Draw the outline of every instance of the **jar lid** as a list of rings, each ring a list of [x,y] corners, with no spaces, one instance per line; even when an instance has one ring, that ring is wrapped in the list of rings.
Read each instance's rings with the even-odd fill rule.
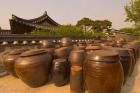
[[[124,57],[122,56],[126,57],[124,56],[130,56],[129,52],[130,50],[126,48],[111,48],[111,49],[116,51],[120,54],[118,55]]]
[[[110,50],[95,50],[95,51],[88,53],[87,52],[87,57],[85,57],[89,60],[92,60],[98,62],[118,62],[120,59],[119,55],[116,51]]]
[[[46,53],[46,51],[42,49],[33,49],[28,51],[27,51],[23,53],[19,56],[24,57],[25,57],[37,55],[44,53]]]

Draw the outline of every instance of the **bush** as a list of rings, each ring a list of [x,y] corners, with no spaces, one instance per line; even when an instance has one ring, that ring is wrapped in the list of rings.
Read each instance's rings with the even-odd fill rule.
[[[119,30],[122,32],[129,33],[135,35],[140,35],[140,28],[123,28]]]
[[[64,25],[66,26],[61,26],[49,29],[49,30],[38,28],[37,28],[31,32],[31,35],[35,35],[48,36],[56,36],[60,37],[64,36],[73,37],[97,37],[105,35],[101,32],[97,32],[89,31],[85,32],[81,27],[78,27],[70,25]]]

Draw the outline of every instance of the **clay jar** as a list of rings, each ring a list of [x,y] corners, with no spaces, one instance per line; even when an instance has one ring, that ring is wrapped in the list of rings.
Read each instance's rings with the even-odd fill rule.
[[[61,87],[62,86],[68,83],[69,79],[69,75],[70,73],[69,68],[69,64],[66,59],[55,59],[53,62],[53,68],[52,66],[53,71],[52,69],[53,73],[53,80],[55,84],[55,86]]]
[[[122,48],[124,44],[123,43],[121,40],[117,40],[119,41],[116,41],[116,46],[121,48],[121,46]]]
[[[125,83],[128,77],[132,71],[134,67],[134,63],[132,59],[132,57],[130,53],[130,50],[125,48],[110,48],[118,52],[120,57],[120,61],[122,65],[124,73],[124,83]]]
[[[45,50],[53,56],[54,54],[55,48],[46,48]]]
[[[72,51],[71,52],[69,57],[69,61],[71,65],[72,66],[83,66],[83,63],[85,58],[85,54],[84,50],[74,50]]]
[[[123,71],[121,63],[119,61],[119,56],[117,52],[109,50],[97,50],[93,52],[91,52],[87,55],[86,60],[84,63],[83,70],[85,82],[87,89],[88,93],[120,93],[123,83]]]
[[[132,49],[129,49],[130,55],[132,62],[131,71],[129,75],[130,76],[131,76],[135,66],[136,62],[135,58],[134,57],[134,53]]]
[[[71,48],[69,47],[60,47],[62,48],[55,49],[55,51],[54,55],[55,59],[62,58],[68,58],[69,54],[71,50]]]
[[[43,40],[41,44],[42,44],[42,49],[44,49],[53,56],[54,55],[55,45],[52,40]]]
[[[32,49],[32,50],[25,52],[21,55],[20,56],[16,62],[15,65],[16,72],[19,78],[25,83],[31,87],[39,87],[43,85],[47,82],[49,78],[49,74],[52,60],[52,56],[44,50],[38,49]]]
[[[136,56],[138,60],[140,49],[139,51],[140,46],[139,42],[132,42],[131,45],[135,47],[136,51],[136,55],[138,56]]]
[[[72,41],[71,38],[67,37],[65,37],[61,39],[60,45],[63,47],[67,47],[72,45]]]
[[[84,93],[85,92],[84,89],[83,76],[83,71],[82,67],[78,66],[72,66],[71,68],[70,81],[70,89],[71,93]]]
[[[94,42],[92,41],[86,41],[86,45],[88,46],[92,46]]]
[[[136,47],[132,44],[128,43],[128,44],[122,47],[127,48],[128,48],[132,50],[133,51],[135,60],[137,60],[137,51]]]
[[[55,45],[52,40],[43,40],[42,43],[42,48],[54,48],[55,46]]]
[[[10,73],[12,76],[17,77],[17,75],[15,71],[15,63],[21,53],[27,50],[28,49],[15,49],[11,51],[6,55],[5,54],[4,61],[4,65],[8,73]]]
[[[79,48],[84,50],[86,47],[86,42],[78,42],[77,45]]]

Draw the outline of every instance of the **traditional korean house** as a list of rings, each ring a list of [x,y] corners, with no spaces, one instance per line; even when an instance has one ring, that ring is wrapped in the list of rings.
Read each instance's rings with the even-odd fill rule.
[[[22,34],[29,33],[35,29],[36,28],[40,28],[47,29],[59,26],[59,24],[52,19],[52,18],[48,16],[47,12],[45,10],[45,13],[41,16],[37,18],[26,20],[28,19],[25,19],[18,17],[14,15],[12,15],[12,19],[8,20],[10,21],[10,23],[12,34]]]

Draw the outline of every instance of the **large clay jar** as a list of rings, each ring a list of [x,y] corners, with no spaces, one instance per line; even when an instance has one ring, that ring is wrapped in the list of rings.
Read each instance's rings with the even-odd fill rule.
[[[25,83],[31,87],[38,87],[43,85],[47,82],[49,78],[49,74],[52,60],[51,55],[44,50],[38,49],[32,49],[32,50],[22,53],[21,55],[16,62],[15,65],[16,72],[19,78]]]
[[[74,50],[72,51],[71,52],[69,57],[69,61],[71,65],[72,66],[83,66],[83,64],[85,57],[85,51],[83,50]]]
[[[55,49],[55,51],[54,55],[55,59],[62,58],[68,58],[69,54],[71,50],[70,47],[60,47],[62,48]]]
[[[70,73],[69,68],[69,64],[66,59],[55,59],[53,62],[53,69],[52,67],[53,73],[53,80],[55,84],[55,86],[61,87],[62,86],[68,83],[69,79],[69,75]]]
[[[85,82],[87,89],[88,93],[120,93],[123,83],[123,71],[122,66],[119,60],[120,60],[119,57],[118,53],[114,51],[108,50],[97,50],[88,54],[84,63],[83,69]]]
[[[138,53],[138,57],[140,57],[140,42],[136,41],[138,42],[135,42],[135,43],[137,47]]]
[[[9,50],[5,50],[5,51],[1,53],[1,61],[3,64],[6,57],[7,57],[11,50],[12,52],[12,49],[11,49],[7,49]]]
[[[130,50],[125,48],[111,48],[114,50],[118,52],[120,57],[120,61],[122,65],[124,73],[124,83],[125,83],[128,77],[132,71],[134,67],[135,62],[134,64],[132,57],[130,53]]]
[[[42,48],[54,48],[55,46],[55,45],[52,40],[43,40],[42,43]]]
[[[85,92],[84,89],[83,74],[83,70],[82,67],[78,66],[72,66],[71,68],[70,81],[70,92],[73,93],[84,93]]]
[[[4,61],[4,65],[8,73],[15,77],[17,77],[17,75],[15,71],[15,63],[17,59],[18,59],[20,54],[25,51],[27,50],[25,49],[15,49],[11,51],[6,55],[5,54]]]
[[[72,41],[71,38],[67,37],[65,37],[61,39],[60,45],[63,47],[67,47],[72,45]]]
[[[135,66],[136,62],[135,58],[134,57],[134,53],[132,49],[129,49],[130,55],[132,62],[131,71],[129,75],[130,76],[131,76]]]
[[[139,49],[140,47],[139,44],[140,46],[139,42],[132,42],[131,45],[135,47],[137,56],[137,60],[139,56]]]

